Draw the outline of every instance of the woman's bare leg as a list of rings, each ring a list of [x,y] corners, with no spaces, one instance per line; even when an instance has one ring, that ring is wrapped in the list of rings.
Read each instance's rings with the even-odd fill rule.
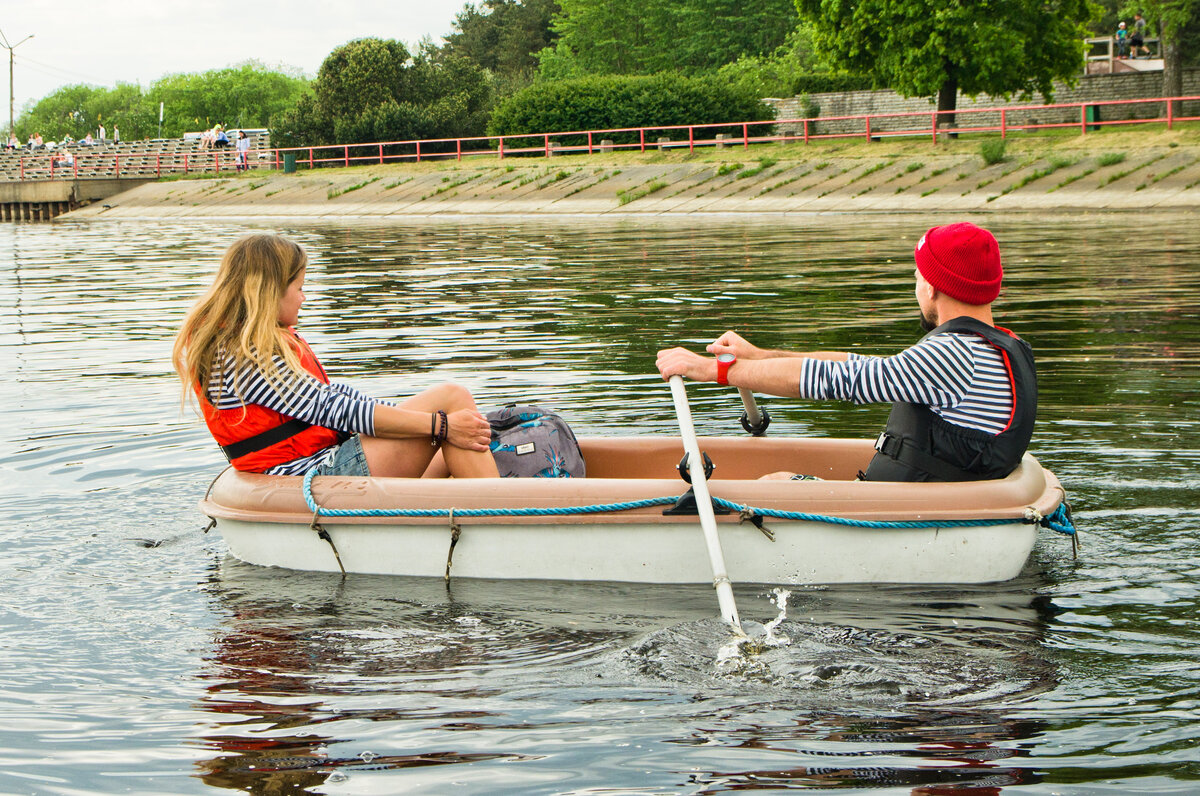
[[[371,475],[402,477],[420,477],[429,466],[438,448],[425,438],[387,439],[362,435],[361,440]],[[424,391],[400,403],[402,408],[426,412],[441,410],[449,413],[463,409],[478,410],[473,398],[466,388],[453,384],[442,384]],[[468,450],[444,444],[441,448],[445,464],[451,475],[462,478],[477,477],[498,477],[498,470],[490,452]]]

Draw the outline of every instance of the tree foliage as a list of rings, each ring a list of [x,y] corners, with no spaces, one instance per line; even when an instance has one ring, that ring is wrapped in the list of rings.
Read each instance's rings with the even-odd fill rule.
[[[414,58],[400,41],[369,38],[352,41],[333,50],[320,67],[311,96],[301,97],[292,109],[278,116],[272,127],[273,140],[284,146],[307,146],[338,143],[384,141],[477,135],[483,132],[491,94],[490,76],[480,67],[458,56],[440,57],[427,45]]]
[[[878,85],[891,87],[904,96],[938,96],[938,110],[954,110],[957,90],[971,96],[980,94],[1029,97],[1036,91],[1049,100],[1053,94],[1053,80],[1075,81],[1082,71],[1083,40],[1087,35],[1085,24],[1097,10],[1088,0],[815,0],[795,0],[800,13],[815,22],[817,47],[838,67],[871,77]]]
[[[145,94],[153,107],[155,124],[159,102],[164,103],[164,134],[175,136],[187,131],[198,131],[219,123],[227,127],[267,128],[272,117],[294,105],[298,99],[309,91],[309,81],[299,74],[287,72],[251,61],[237,66],[198,73],[171,74],[158,79]]]
[[[502,85],[526,84],[531,81],[537,66],[536,53],[553,43],[556,37],[551,28],[551,19],[560,9],[558,0],[484,0],[478,6],[468,3],[455,19],[453,31],[445,37],[444,55],[459,57],[490,71]]]
[[[559,37],[555,45],[538,52],[540,76],[555,79],[610,74],[646,74],[678,70],[690,75],[710,71],[744,56],[765,56],[780,47],[797,25],[797,14],[791,0],[678,0],[666,3],[648,3],[641,0],[559,0],[561,11],[553,18],[552,29]]]
[[[1200,60],[1200,0],[1145,0],[1135,8],[1129,3],[1120,10],[1122,14],[1132,15],[1133,11],[1144,9],[1144,15],[1149,25],[1157,28],[1160,38],[1160,49],[1164,63],[1162,96],[1183,96],[1182,72],[1185,67],[1197,65]]]
[[[124,139],[139,139],[158,135],[159,102],[164,104],[163,136],[174,137],[220,123],[228,127],[265,127],[273,114],[293,105],[308,89],[308,81],[301,76],[271,69],[253,61],[239,66],[199,73],[165,75],[144,92],[139,85],[121,83],[109,88],[80,84],[64,86],[43,98],[23,112],[16,125],[18,134],[23,138],[36,131],[52,141],[67,135],[80,139],[104,124],[110,134],[118,126]]]
[[[651,126],[717,123],[773,118],[771,110],[754,95],[713,77],[688,77],[672,73],[663,73],[652,76],[596,76],[571,80],[539,82],[498,103],[488,126],[489,134],[496,135]]]

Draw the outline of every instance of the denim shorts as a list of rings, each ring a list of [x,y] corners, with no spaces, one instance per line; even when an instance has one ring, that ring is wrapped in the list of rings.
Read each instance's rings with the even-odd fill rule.
[[[316,468],[316,475],[363,476],[371,476],[359,435],[356,434],[334,448],[332,456]]]

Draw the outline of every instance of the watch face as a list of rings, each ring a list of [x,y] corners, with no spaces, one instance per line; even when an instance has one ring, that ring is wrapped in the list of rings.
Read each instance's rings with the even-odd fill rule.
[[[717,361],[724,363],[730,363],[735,362],[736,358],[733,354],[729,353],[723,353],[717,356]]]

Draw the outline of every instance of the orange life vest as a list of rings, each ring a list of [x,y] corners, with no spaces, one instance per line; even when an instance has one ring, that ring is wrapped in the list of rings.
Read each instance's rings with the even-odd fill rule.
[[[348,435],[329,428],[312,425],[257,404],[250,404],[228,409],[218,409],[211,404],[204,389],[197,383],[195,387],[207,426],[235,469],[250,472],[263,472],[275,466],[314,454],[346,439]],[[303,369],[325,384],[330,382],[311,347],[290,328],[287,332],[296,348]]]

